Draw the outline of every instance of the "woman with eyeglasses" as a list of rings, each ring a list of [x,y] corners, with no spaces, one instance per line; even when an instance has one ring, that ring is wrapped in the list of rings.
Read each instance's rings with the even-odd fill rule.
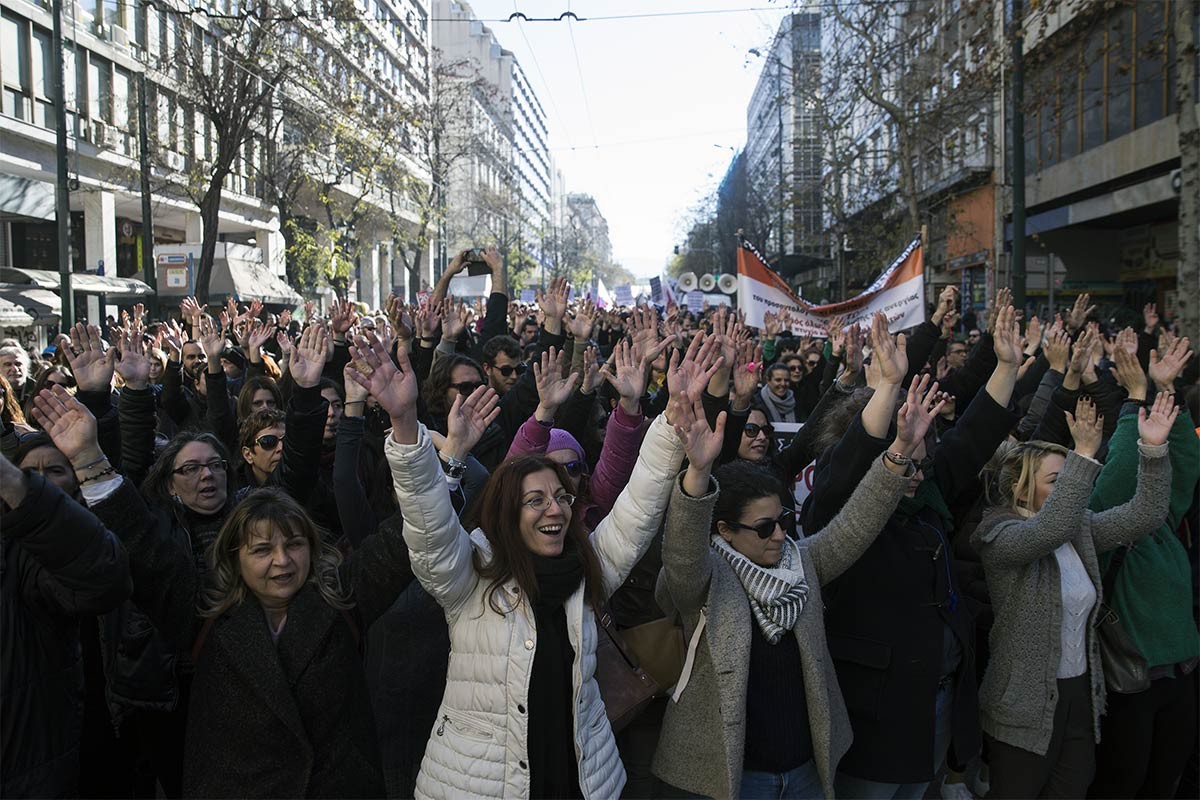
[[[690,642],[688,662],[668,706],[653,766],[655,774],[675,788],[709,797],[819,798],[833,795],[834,773],[853,736],[825,639],[822,586],[847,569],[875,539],[900,500],[914,467],[902,462],[917,448],[937,413],[936,390],[927,379],[918,386],[914,381],[897,416],[897,432],[888,449],[899,461],[878,456],[838,515],[823,529],[798,541],[788,536],[780,484],[770,471],[741,459],[717,468],[710,483],[708,471],[693,463],[676,487],[668,510],[657,596],[667,614],[680,613]]]
[[[894,458],[915,468],[903,497],[880,535],[851,567],[824,588],[828,645],[852,724],[854,741],[839,767],[835,783],[837,796],[887,798],[920,797],[949,755],[960,767],[981,750],[973,620],[950,549],[955,520],[949,509],[964,493],[978,490],[978,474],[1017,421],[1009,409],[1021,351],[1014,309],[1000,309],[994,341],[997,364],[984,390],[976,396],[957,425],[936,442],[928,435],[906,456],[889,452],[889,427],[896,396],[909,369],[905,335],[891,337],[885,315],[875,314],[871,327],[873,393],[862,413],[853,419],[840,441],[818,459],[813,486],[800,518],[804,530],[822,530],[845,505],[877,458]]]
[[[608,419],[602,448],[594,473],[590,468],[584,449],[573,435],[555,424],[556,416],[574,392],[580,377],[574,373],[567,377],[562,374],[562,354],[551,348],[534,368],[540,403],[533,415],[523,424],[508,451],[507,460],[524,455],[542,455],[562,466],[567,474],[570,490],[576,497],[575,513],[581,514],[588,529],[592,531],[609,513],[632,473],[645,429],[640,404],[644,392],[649,364],[674,340],[669,338],[639,362],[634,360],[628,341],[623,340],[614,348],[612,356],[614,369],[601,372],[619,396],[619,403]]]
[[[416,385],[405,356],[398,372],[377,340],[358,339],[355,351],[357,371],[351,375],[372,393],[392,418],[393,430],[386,443],[414,573],[445,610],[450,629],[451,649],[447,686],[416,784],[417,798],[454,796],[611,798],[619,796],[626,779],[594,676],[598,632],[596,613],[634,565],[658,529],[674,478],[685,452],[698,464],[712,461],[695,442],[721,436],[722,419],[715,433],[708,428],[699,398],[720,361],[713,346],[702,347],[699,336],[683,359],[675,358],[669,376],[672,399],[667,415],[650,425],[630,481],[607,518],[590,535],[586,530],[562,466],[541,456],[525,456],[506,463],[492,475],[481,504],[480,528],[469,535],[458,522],[445,489],[438,457],[415,412]],[[473,428],[482,429],[496,416],[497,397],[483,387],[455,403],[450,414],[465,417]]]
[[[59,391],[40,396],[37,407],[44,426],[74,464],[90,458],[86,481],[96,481],[95,495],[87,498],[93,512],[115,530],[129,552],[135,576],[133,599],[178,652],[190,652],[194,677],[180,690],[188,699],[187,731],[181,791],[188,797],[381,797],[385,788],[362,660],[362,632],[387,609],[412,578],[402,537],[395,532],[369,537],[347,561],[328,544],[297,501],[278,488],[255,491],[227,512],[222,506],[228,494],[215,490],[218,475],[224,484],[228,464],[202,433],[176,451],[167,486],[183,504],[183,494],[224,518],[203,563],[163,526],[130,482],[114,472],[95,442],[95,420],[79,402]]]

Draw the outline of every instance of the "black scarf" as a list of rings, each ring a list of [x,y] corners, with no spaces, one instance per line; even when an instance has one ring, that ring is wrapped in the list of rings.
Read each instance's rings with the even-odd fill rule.
[[[576,549],[568,542],[562,555],[557,557],[532,556],[538,584],[538,599],[533,605],[537,641],[530,682],[527,735],[531,798],[580,798],[577,758],[575,753],[572,697],[574,650],[569,638],[564,602],[579,588],[584,576],[583,565]]]

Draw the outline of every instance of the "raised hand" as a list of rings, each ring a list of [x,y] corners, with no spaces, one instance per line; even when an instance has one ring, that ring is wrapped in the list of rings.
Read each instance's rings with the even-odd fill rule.
[[[580,387],[580,393],[590,395],[595,392],[602,380],[598,363],[597,350],[596,346],[589,346],[584,350],[583,365],[583,375]]]
[[[1117,347],[1113,354],[1114,365],[1112,371],[1119,384],[1126,389],[1130,400],[1140,401],[1146,399],[1148,386],[1146,375],[1135,355],[1130,353],[1122,347]]]
[[[637,414],[640,400],[645,390],[647,378],[646,361],[635,357],[628,341],[623,338],[613,350],[611,358],[612,370],[606,369],[600,373],[619,395],[622,406],[627,413]]]
[[[329,340],[320,324],[308,325],[301,336],[298,344],[295,348],[289,367],[289,371],[297,386],[308,388],[317,386],[320,381],[329,347]]]
[[[1028,355],[1034,355],[1042,345],[1042,326],[1039,319],[1036,315],[1031,318],[1027,324],[1025,335],[1025,343],[1024,352]]]
[[[925,373],[919,382],[915,379],[910,382],[906,399],[897,412],[897,432],[892,447],[902,455],[910,456],[924,439],[926,434],[945,405],[945,396],[939,393],[936,381],[930,385],[931,377]]]
[[[863,359],[863,345],[865,334],[861,327],[856,323],[847,328],[846,335],[844,367],[840,380],[845,384],[854,384],[857,380],[858,376],[862,369]]]
[[[1149,414],[1143,406],[1139,408],[1138,430],[1141,441],[1150,445],[1161,445],[1166,443],[1180,410],[1175,404],[1173,397],[1170,393],[1161,390],[1157,395]]]
[[[89,410],[78,400],[59,385],[55,385],[50,389],[43,389],[34,399],[32,413],[44,430],[51,438],[55,445],[77,468],[103,458],[97,439],[97,422]]]
[[[1098,415],[1094,404],[1089,397],[1083,396],[1078,399],[1075,414],[1064,412],[1072,438],[1075,444],[1074,451],[1082,456],[1093,458],[1099,449],[1102,440],[1104,415]]]
[[[569,296],[569,284],[565,278],[554,278],[545,293],[538,293],[538,303],[545,316],[547,323],[554,322],[561,322],[567,308],[567,300]]]
[[[1069,334],[1059,326],[1051,329],[1046,337],[1043,350],[1052,370],[1065,374],[1069,361],[1071,344]]]
[[[1160,324],[1160,317],[1155,303],[1147,303],[1144,307],[1143,311],[1144,325],[1144,331],[1148,334],[1153,334]]]
[[[349,373],[350,377],[371,395],[392,420],[394,440],[403,444],[415,443],[417,432],[416,407],[418,388],[416,377],[405,350],[398,348],[396,355],[399,367],[394,363],[378,338],[370,331],[364,336],[356,336],[350,350],[354,370]]]
[[[677,349],[672,354],[667,372],[668,391],[672,399],[679,400],[689,406],[696,400],[700,398],[712,377],[723,364],[723,358],[719,356],[719,343],[715,337],[707,337],[702,333],[698,333],[693,338],[685,354],[681,358]],[[675,424],[668,407],[668,422]]]
[[[989,331],[993,330],[1000,309],[1012,304],[1012,291],[1007,287],[1002,287],[998,291],[992,303],[988,306],[985,321],[985,329]]]
[[[61,348],[74,375],[79,391],[110,391],[111,387],[117,353],[111,347],[108,352],[104,351],[99,327],[77,323],[70,331],[70,344]]]
[[[996,319],[993,332],[993,346],[998,362],[1015,367],[1022,363],[1019,324],[1016,319],[1016,310],[1010,305],[999,309]]]
[[[1187,336],[1174,341],[1160,358],[1158,349],[1151,350],[1150,357],[1149,376],[1154,382],[1159,392],[1174,392],[1174,383],[1193,354],[1189,347],[1190,343]]]
[[[873,315],[870,335],[872,347],[872,362],[878,368],[881,382],[894,387],[900,386],[908,371],[907,342],[905,335],[900,333],[894,340],[888,330],[887,316],[879,311]]]
[[[353,380],[352,372],[356,371],[355,363],[351,362],[344,367],[343,372],[345,391],[345,412],[347,416],[363,416],[365,411],[365,402],[369,395],[365,388]]]
[[[358,314],[353,304],[348,300],[337,300],[332,304],[330,319],[330,323],[335,339],[344,338],[346,333],[358,320]]]
[[[151,367],[151,362],[146,353],[146,345],[143,335],[137,331],[123,331],[119,338],[115,349],[119,351],[120,358],[115,365],[115,369],[124,381],[126,386],[132,389],[144,389],[148,386]]]
[[[779,318],[773,312],[765,312],[763,322],[764,327],[763,334],[764,338],[773,339],[779,336],[781,326]]]
[[[426,341],[434,339],[442,324],[442,308],[440,304],[429,303],[416,311],[416,323],[420,337]]]
[[[579,373],[573,373],[564,377],[562,373],[562,353],[553,346],[542,354],[540,364],[535,361],[533,367],[535,382],[539,397],[539,409],[552,418],[559,407],[569,399],[579,381]],[[538,419],[545,419],[546,417],[538,415]]]
[[[498,276],[502,275],[503,263],[499,249],[494,245],[483,250],[482,254],[485,262],[492,272],[494,276]]]
[[[251,324],[245,338],[245,343],[248,357],[256,362],[259,358],[261,349],[275,332],[275,327],[262,320],[255,320]]]
[[[567,322],[567,328],[570,333],[577,341],[582,342],[588,340],[591,336],[595,325],[597,310],[595,303],[586,300],[578,304],[574,316]]]
[[[182,346],[185,339],[185,334],[179,322],[175,320],[168,320],[166,323],[160,326],[159,330],[162,337],[162,343],[170,351],[168,354],[170,360],[177,362],[181,360],[182,356]]]
[[[942,327],[946,316],[958,307],[957,294],[957,290],[955,286],[951,285],[947,285],[940,293],[937,307],[930,321]]]
[[[1089,315],[1095,310],[1096,306],[1090,304],[1090,294],[1084,293],[1076,298],[1075,302],[1066,319],[1066,323],[1069,330],[1073,332],[1080,329],[1085,323]]]
[[[278,326],[281,328],[287,328],[292,321],[293,313],[291,309],[285,309],[280,314],[278,320]]]
[[[747,340],[738,344],[737,353],[732,370],[733,394],[739,400],[738,407],[743,407],[753,396],[757,389],[763,366],[762,346]]]
[[[199,320],[204,310],[198,303],[195,297],[184,297],[180,304],[181,317],[189,323],[194,329],[198,324]]]
[[[681,396],[670,400],[674,417],[670,421],[683,447],[689,463],[689,471],[694,470],[707,476],[713,464],[723,448],[724,434],[727,414],[724,410],[718,415],[715,428],[709,427],[701,397],[689,398]]]
[[[219,360],[225,348],[225,338],[223,332],[219,330],[211,317],[205,315],[200,318],[198,331],[200,343],[206,355],[211,371],[216,371],[220,369],[220,364]]]
[[[1097,336],[1092,330],[1086,330],[1073,345],[1069,366],[1069,371],[1078,374],[1082,374],[1091,362],[1093,350],[1097,343]]]
[[[499,414],[499,396],[494,389],[484,386],[479,386],[468,397],[459,393],[447,414],[447,435],[443,450],[456,458],[464,458],[474,447]]]

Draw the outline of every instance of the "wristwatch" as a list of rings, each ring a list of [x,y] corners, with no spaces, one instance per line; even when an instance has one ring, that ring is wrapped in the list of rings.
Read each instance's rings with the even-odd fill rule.
[[[889,451],[885,451],[884,455],[886,459],[897,466],[908,467],[914,464],[913,459],[902,454]]]
[[[444,471],[447,476],[453,479],[461,479],[465,473],[467,465],[465,461],[458,460],[450,456],[443,456],[442,458]]]

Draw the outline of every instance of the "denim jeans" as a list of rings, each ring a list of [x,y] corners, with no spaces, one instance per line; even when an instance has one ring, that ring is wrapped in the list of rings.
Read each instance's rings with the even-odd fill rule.
[[[772,773],[746,770],[742,773],[740,797],[746,800],[824,800],[823,786],[814,760],[810,760],[804,764],[785,773]]]
[[[835,780],[836,797],[860,800],[918,800],[924,797],[929,781],[906,784],[883,783],[859,778],[839,772]],[[952,726],[952,711],[955,683],[952,678],[944,682],[939,688],[935,697],[935,719],[933,775],[937,774],[943,765],[950,745]]]

